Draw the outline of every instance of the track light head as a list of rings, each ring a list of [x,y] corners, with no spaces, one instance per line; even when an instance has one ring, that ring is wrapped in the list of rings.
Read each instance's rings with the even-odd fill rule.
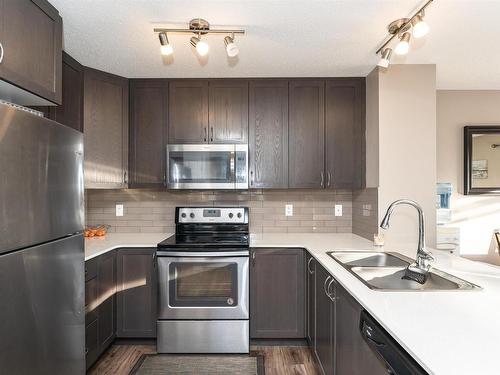
[[[394,50],[397,55],[406,55],[409,51],[409,44],[411,37],[411,36],[410,32],[405,32],[401,35],[399,43],[396,46]]]
[[[388,69],[386,68],[388,68],[390,64],[390,60],[392,55],[392,49],[390,48],[386,48],[382,51],[381,58],[377,65],[382,68]]]
[[[420,38],[424,36],[428,33],[429,29],[429,28],[428,24],[424,21],[422,16],[420,15],[416,15],[412,20],[412,24],[413,28],[412,35],[416,38]]]
[[[168,38],[166,33],[162,32],[160,33],[159,34],[159,38],[161,46],[160,49],[162,55],[167,56],[171,55],[173,52],[173,48],[171,44],[169,43]]]
[[[207,43],[203,42],[199,36],[192,36],[190,40],[191,45],[196,48],[197,53],[201,56],[204,57],[202,56],[208,55],[207,54],[209,50],[209,46]]]
[[[238,47],[235,43],[234,41],[234,37],[228,36],[227,35],[224,39],[224,42],[226,46],[226,50],[227,54],[229,57],[233,57],[237,56],[239,52],[239,48]]]

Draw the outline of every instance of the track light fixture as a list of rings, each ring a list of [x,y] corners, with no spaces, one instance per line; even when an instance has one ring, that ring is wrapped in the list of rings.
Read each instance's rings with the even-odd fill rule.
[[[167,56],[171,55],[173,52],[173,48],[171,44],[169,43],[168,39],[167,34],[162,32],[163,33],[159,33],[159,38],[161,46],[160,49],[162,55]]]
[[[381,53],[381,59],[377,65],[384,67],[388,66],[390,57],[392,53],[392,49],[387,46],[396,38],[399,38],[399,41],[394,48],[394,52],[398,55],[406,55],[409,51],[411,37],[420,38],[426,35],[430,28],[424,20],[425,10],[434,0],[427,0],[423,6],[422,6],[408,18],[403,18],[395,20],[388,25],[388,29],[389,35],[379,48],[377,49],[376,54]],[[388,58],[383,56],[388,52]]]
[[[387,69],[389,67],[390,63],[390,59],[392,55],[392,49],[387,47],[382,51],[382,55],[377,65],[380,67]]]
[[[192,36],[190,40],[191,45],[196,48],[197,53],[201,56],[206,56],[209,50],[209,45],[203,41],[202,42],[201,37]]]
[[[227,35],[224,39],[224,41],[226,48],[226,52],[229,57],[234,57],[239,54],[239,49],[237,45],[236,45],[234,41],[234,37],[228,36]]]
[[[196,35],[190,38],[190,44],[196,48],[197,53],[201,56],[206,56],[209,50],[209,45],[205,42],[201,40],[201,36],[207,34],[228,34],[224,39],[224,43],[226,48],[226,52],[229,57],[234,57],[239,54],[239,49],[234,40],[234,34],[245,34],[245,30],[237,29],[211,29],[209,24],[206,20],[199,18],[195,19],[191,20],[187,29],[181,28],[155,28],[153,32],[158,33],[161,46],[161,53],[164,55],[169,55],[173,53],[173,49],[167,38],[167,33],[194,34]]]

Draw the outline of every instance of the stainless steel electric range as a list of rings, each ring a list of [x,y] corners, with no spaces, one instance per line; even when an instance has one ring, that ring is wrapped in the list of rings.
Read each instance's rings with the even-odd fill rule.
[[[175,215],[176,234],[158,244],[157,258],[158,262],[159,300],[157,328],[157,349],[159,353],[249,353],[249,241],[248,208],[238,207],[177,207]]]

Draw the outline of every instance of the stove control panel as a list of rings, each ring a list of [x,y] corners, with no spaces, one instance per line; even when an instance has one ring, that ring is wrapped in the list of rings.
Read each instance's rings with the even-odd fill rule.
[[[223,207],[219,208],[213,207],[177,207],[176,217],[177,223],[225,223],[248,224],[248,208],[244,207]]]

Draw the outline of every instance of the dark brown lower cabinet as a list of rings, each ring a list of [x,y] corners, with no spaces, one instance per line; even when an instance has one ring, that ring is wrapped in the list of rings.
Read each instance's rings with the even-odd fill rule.
[[[362,337],[359,328],[360,314],[363,309],[361,305],[343,288],[338,284],[335,291],[336,315],[336,330],[335,361],[336,375],[363,375],[367,374],[374,375],[384,375],[388,374],[387,368],[375,354]]]
[[[310,346],[314,350],[316,343],[316,325],[315,321],[316,301],[316,287],[315,278],[316,260],[307,252],[306,259],[306,291],[307,297],[306,306],[306,327],[307,339]]]
[[[94,320],[93,322],[86,326],[85,337],[86,342],[85,346],[86,362],[86,369],[89,369],[99,356],[99,351],[98,328],[98,321]]]
[[[99,352],[101,353],[112,343],[115,338],[116,326],[115,314],[116,304],[116,254],[114,250],[99,257],[98,258],[98,271],[97,275],[99,284],[98,289],[98,298],[99,304],[98,308],[99,344]]]
[[[250,283],[250,338],[270,338],[274,339],[293,338],[305,338],[305,255],[303,249],[290,249],[277,248],[273,249],[251,249]]]
[[[317,264],[315,273],[316,293],[316,311],[315,315],[316,331],[316,343],[315,350],[316,356],[321,365],[325,375],[332,375],[334,372],[334,365],[335,325],[335,304],[330,298],[327,293],[328,284],[332,281],[331,275],[319,264]]]
[[[117,252],[117,328],[116,333],[117,337],[126,338],[152,338],[156,337],[156,306],[157,284],[155,257],[156,249],[152,248],[133,248],[129,249],[119,249]]]

